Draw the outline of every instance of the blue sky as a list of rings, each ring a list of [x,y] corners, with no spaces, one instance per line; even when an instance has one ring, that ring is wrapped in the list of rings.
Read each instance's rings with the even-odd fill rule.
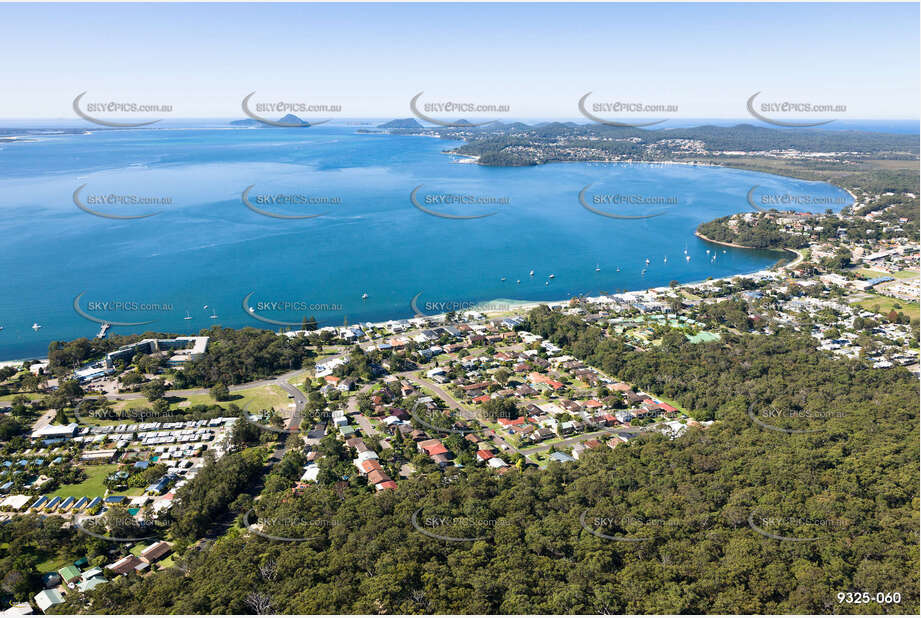
[[[89,91],[87,98],[173,105],[172,117],[208,118],[241,117],[240,100],[254,90],[260,100],[302,101],[342,105],[342,117],[407,117],[410,97],[421,91],[435,99],[510,106],[509,118],[577,118],[577,99],[590,90],[600,99],[678,105],[677,118],[746,118],[745,100],[759,90],[769,100],[794,100],[847,105],[847,118],[917,118],[919,105],[919,4],[526,4],[372,4],[22,5],[0,4],[0,48],[1,118],[74,118],[70,103],[79,92]]]

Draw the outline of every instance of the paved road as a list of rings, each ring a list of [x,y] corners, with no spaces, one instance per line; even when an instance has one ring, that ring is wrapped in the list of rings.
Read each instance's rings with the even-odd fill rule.
[[[425,378],[414,378],[434,392],[443,400],[447,403],[448,407],[457,411],[464,419],[473,421],[482,426],[490,432],[492,441],[505,451],[512,451],[518,453],[523,453],[519,449],[506,441],[487,426],[480,423],[477,412],[459,403],[450,393],[440,386]]]
[[[614,428],[607,428],[607,429],[585,434],[581,434],[555,443],[539,445],[523,449],[520,452],[525,455],[528,455],[548,450],[552,447],[560,448],[561,447],[565,448],[593,438],[599,438],[619,433],[636,433],[636,429]]]
[[[56,410],[48,410],[41,415],[32,426],[33,431],[41,429],[48,425],[52,422],[56,415]]]
[[[306,395],[298,388],[290,384],[285,380],[276,379],[276,384],[288,393],[293,396],[293,400],[295,407],[290,420],[287,426],[288,430],[294,430],[299,429],[303,412],[308,401]]]

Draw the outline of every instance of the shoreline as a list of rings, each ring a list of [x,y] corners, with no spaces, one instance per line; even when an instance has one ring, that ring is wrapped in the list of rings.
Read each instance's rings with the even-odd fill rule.
[[[680,166],[732,169],[741,169],[719,163],[691,161],[600,160],[587,160],[585,161],[548,161],[538,165],[543,165],[552,163],[646,165],[651,166]],[[512,313],[516,311],[528,311],[540,305],[549,305],[568,304],[572,298],[553,300],[539,301],[508,299],[485,300],[477,305],[488,306],[492,304],[506,303],[509,307],[501,310],[478,310],[475,305],[468,310],[492,316]],[[785,248],[781,249],[761,249],[711,240],[695,230],[694,235],[707,242],[739,249],[773,251],[783,253],[792,253],[797,257],[779,268],[790,268],[802,261],[803,256],[795,250]],[[472,155],[459,153],[443,149],[440,153],[458,157],[454,163],[480,165],[480,155]],[[708,280],[713,281],[727,280],[740,276],[745,276],[772,270],[773,266],[749,272],[738,273],[724,277]],[[466,144],[467,140],[460,138],[446,138],[436,135],[411,134],[408,136],[456,140]],[[383,321],[367,322],[376,326],[385,324],[389,321],[408,319],[419,316],[393,317]],[[797,180],[804,179],[772,172],[760,172],[742,169],[742,171],[767,174]],[[846,191],[856,203],[856,198],[851,191],[826,180],[814,181],[821,182]],[[213,129],[230,130],[252,129],[256,127],[208,127]],[[682,283],[673,289],[680,289],[686,286],[698,285],[707,280]],[[32,358],[20,359],[0,360],[4,364],[21,363]],[[666,289],[666,287],[630,290],[626,293],[645,292],[649,290]],[[188,130],[192,127],[172,127],[166,130]],[[380,134],[391,136],[396,135],[386,128]],[[438,317],[446,314],[433,314],[424,317]],[[487,167],[516,167],[514,166],[483,166]],[[195,336],[194,332],[183,336]]]
[[[780,249],[770,248],[759,248],[740,245],[739,244],[713,240],[700,233],[699,231],[695,230],[695,236],[707,242],[719,245],[748,250],[770,251],[782,253],[793,253],[796,257],[781,267],[786,268],[794,267],[799,264],[803,259],[803,255],[799,250],[785,247]]]
[[[694,235],[699,238],[707,242],[724,246],[727,246],[735,248],[753,250],[759,250],[759,248],[751,247],[723,241],[717,241],[709,238],[700,233],[699,231],[695,230]],[[773,250],[771,249],[763,249],[766,250]]]

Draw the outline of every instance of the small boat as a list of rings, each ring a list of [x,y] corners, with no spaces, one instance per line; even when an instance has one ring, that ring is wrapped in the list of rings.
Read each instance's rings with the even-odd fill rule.
[[[520,279],[518,280],[516,280],[516,284],[520,284]]]
[[[616,267],[616,272],[620,272],[620,267],[618,267],[620,266]]]
[[[555,274],[550,274],[549,277],[549,279],[553,279],[555,278]]]
[[[722,253],[726,254],[724,253],[728,252],[726,250],[722,250]]]
[[[43,327],[41,325],[40,326],[37,322],[35,324],[34,322],[31,328],[36,332]]]
[[[533,277],[535,273],[534,270],[531,270],[529,274],[529,276]]]
[[[689,255],[687,257],[686,255],[686,260],[689,261],[691,260],[689,259],[691,259]]]
[[[706,251],[707,255],[708,253],[709,255],[710,251],[708,248]]]
[[[366,293],[363,293],[362,296],[362,300],[364,300],[368,298],[370,296]]]
[[[506,281],[506,277],[501,277],[501,281],[504,281],[502,282]]]
[[[187,309],[186,315],[184,318],[184,320],[191,320],[192,318],[192,317]]]
[[[549,280],[545,282],[545,285],[549,285]]]
[[[649,258],[647,258],[646,257],[645,262],[647,265],[651,263],[650,262]]]
[[[600,270],[600,268],[598,264],[596,262],[595,272],[599,272]]]
[[[666,263],[667,263],[667,257],[668,256],[664,257],[663,262]]]

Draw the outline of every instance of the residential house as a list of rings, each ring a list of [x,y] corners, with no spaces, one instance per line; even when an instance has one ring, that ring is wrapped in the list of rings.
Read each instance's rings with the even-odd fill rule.
[[[58,591],[54,589],[47,589],[49,590],[44,590],[35,595],[34,600],[35,603],[43,613],[47,613],[47,610],[51,607],[63,603],[64,599]]]
[[[118,575],[126,575],[135,572],[142,565],[142,561],[137,557],[133,555],[128,555],[107,566],[109,570]]]
[[[172,550],[171,545],[165,541],[159,541],[150,545],[140,552],[140,556],[141,560],[150,563],[156,562],[169,554]]]

